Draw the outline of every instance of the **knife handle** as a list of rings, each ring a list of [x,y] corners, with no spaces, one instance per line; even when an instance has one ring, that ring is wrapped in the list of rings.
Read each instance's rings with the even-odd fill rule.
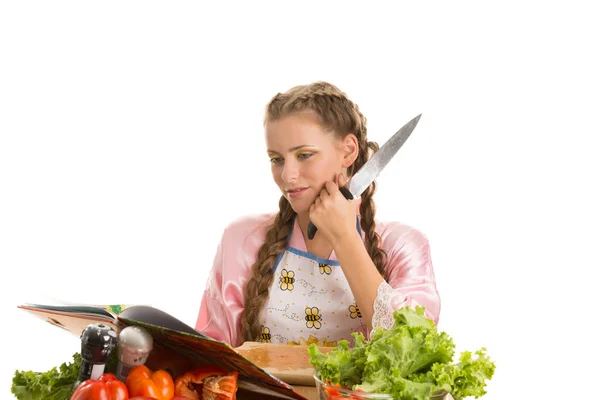
[[[313,239],[318,229],[312,222],[309,222],[307,234],[309,241]],[[346,187],[342,186],[343,187],[339,187],[340,192],[343,194],[346,199],[350,200],[354,199],[352,194]]]

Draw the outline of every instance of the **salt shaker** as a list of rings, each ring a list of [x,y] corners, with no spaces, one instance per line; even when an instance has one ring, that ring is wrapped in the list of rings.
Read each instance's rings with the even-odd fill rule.
[[[124,383],[130,371],[134,366],[145,364],[150,353],[153,348],[153,338],[145,328],[138,326],[129,326],[120,331],[118,338],[117,347],[118,363],[115,376]]]
[[[80,337],[81,341],[81,350],[82,362],[77,382],[82,382],[88,379],[97,379],[101,374],[105,372],[105,367],[111,352],[115,347],[117,339],[117,334],[110,326],[100,323],[94,323],[88,325],[82,332]]]

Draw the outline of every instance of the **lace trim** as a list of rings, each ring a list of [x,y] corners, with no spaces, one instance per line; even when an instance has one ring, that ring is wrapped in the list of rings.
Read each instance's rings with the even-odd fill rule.
[[[385,329],[390,329],[394,323],[392,303],[392,298],[394,294],[394,290],[386,281],[382,281],[378,288],[377,296],[374,302],[374,312],[372,320],[372,333],[377,326],[384,328]]]

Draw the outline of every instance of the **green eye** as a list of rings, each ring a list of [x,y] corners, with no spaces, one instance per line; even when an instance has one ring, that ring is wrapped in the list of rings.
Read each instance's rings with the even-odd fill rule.
[[[277,158],[271,158],[270,161],[272,164],[277,164],[283,161],[283,159],[281,158],[275,157]]]
[[[312,155],[312,153],[300,153],[302,154],[298,154],[298,158],[303,159],[307,159],[311,157]]]

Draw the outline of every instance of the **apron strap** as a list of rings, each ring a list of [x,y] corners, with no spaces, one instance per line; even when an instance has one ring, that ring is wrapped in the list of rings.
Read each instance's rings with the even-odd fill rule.
[[[362,238],[362,231],[360,225],[359,217],[357,215],[356,220],[356,225],[357,231],[360,237],[361,236]]]

